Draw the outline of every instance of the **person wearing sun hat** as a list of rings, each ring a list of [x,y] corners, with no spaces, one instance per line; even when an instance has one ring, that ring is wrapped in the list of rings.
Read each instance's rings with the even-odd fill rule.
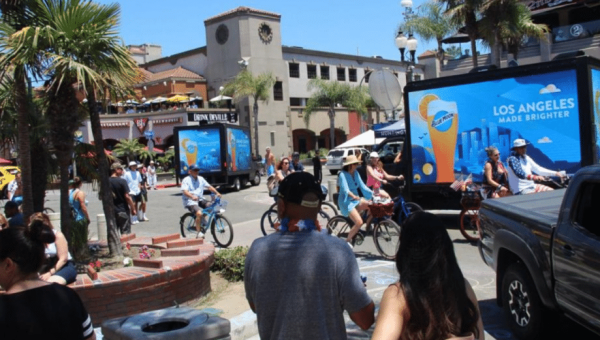
[[[514,195],[528,194],[533,193],[553,190],[553,188],[534,182],[544,180],[544,176],[552,176],[563,177],[564,173],[551,170],[541,167],[530,158],[526,153],[527,142],[523,139],[514,139],[511,153],[507,160],[509,185]]]
[[[398,176],[394,176],[390,175],[384,170],[380,160],[379,154],[375,151],[372,151],[369,157],[369,163],[367,166],[367,186],[373,190],[375,196],[380,196],[386,198],[390,198],[389,194],[381,188],[383,185],[388,183],[388,181],[404,179],[402,175]]]
[[[346,240],[351,247],[353,247],[354,237],[359,231],[364,221],[361,216],[361,213],[368,208],[369,202],[373,194],[372,190],[367,187],[356,170],[361,163],[356,156],[350,155],[344,160],[343,169],[338,176],[339,193],[338,200],[338,204],[340,211],[343,216],[348,217],[355,223],[349,232]]]
[[[374,322],[374,305],[361,280],[358,266],[353,253],[342,240],[319,231],[317,216],[324,196],[321,187],[312,174],[305,172],[295,172],[285,177],[279,187],[277,205],[278,216],[281,222],[278,232],[256,239],[252,244],[245,259],[244,282],[246,296],[251,308],[257,315],[258,331],[261,339],[347,339],[344,316],[344,309],[356,324],[364,330],[368,329]],[[323,295],[316,292],[328,292]],[[315,321],[319,326],[315,328]]]

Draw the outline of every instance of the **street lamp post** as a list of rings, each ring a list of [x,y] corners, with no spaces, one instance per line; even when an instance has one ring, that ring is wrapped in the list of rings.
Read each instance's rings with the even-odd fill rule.
[[[409,60],[406,67],[406,79],[407,83],[412,81],[414,65],[416,60],[415,55],[418,43],[417,39],[413,35],[409,28],[408,34],[407,38],[402,31],[399,31],[395,39],[395,43],[400,52],[401,62],[405,62],[405,53],[408,49],[409,55]],[[403,14],[405,23],[413,19],[416,15],[412,9],[412,0],[402,0],[400,4],[406,9]]]

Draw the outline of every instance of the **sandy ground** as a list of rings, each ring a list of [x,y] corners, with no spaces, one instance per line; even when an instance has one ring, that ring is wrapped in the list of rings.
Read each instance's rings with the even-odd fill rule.
[[[238,315],[250,309],[247,301],[245,297],[245,293],[243,281],[235,282],[229,282],[217,273],[212,272],[210,273],[211,285],[211,292],[207,295],[191,305],[193,307],[199,309],[209,308],[216,309],[215,314],[224,318],[229,319]]]

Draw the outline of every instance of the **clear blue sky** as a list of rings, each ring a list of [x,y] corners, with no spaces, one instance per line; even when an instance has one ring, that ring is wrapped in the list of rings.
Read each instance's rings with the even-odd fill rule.
[[[213,1],[201,0],[123,0],[119,1],[103,0],[95,0],[95,2],[106,4],[118,2],[121,6],[121,18],[120,29],[121,35],[127,45],[147,43],[162,45],[163,57],[206,45],[204,20],[211,17],[240,6],[244,6],[277,13],[281,15],[282,44],[290,46],[300,46],[308,49],[366,56],[379,55],[387,59],[399,60],[399,53],[394,43],[397,28],[403,17],[404,8],[400,6],[400,0],[380,0],[369,2],[354,0],[310,0],[300,1],[278,0],[251,0],[243,1],[219,0]],[[417,56],[428,49],[436,49],[436,43],[432,40],[428,45],[420,39]],[[414,0],[414,9],[426,0]]]

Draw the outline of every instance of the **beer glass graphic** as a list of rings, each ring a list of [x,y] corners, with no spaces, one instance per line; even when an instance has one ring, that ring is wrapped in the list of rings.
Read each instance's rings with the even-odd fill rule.
[[[196,142],[189,139],[185,139],[182,143],[183,147],[185,151],[187,164],[190,166],[196,164],[197,158],[197,154],[198,150]]]
[[[457,139],[458,123],[458,115],[456,102],[451,102],[440,100],[433,100],[428,104],[427,115],[428,128],[434,153],[437,173],[436,183],[454,182],[454,159]]]

